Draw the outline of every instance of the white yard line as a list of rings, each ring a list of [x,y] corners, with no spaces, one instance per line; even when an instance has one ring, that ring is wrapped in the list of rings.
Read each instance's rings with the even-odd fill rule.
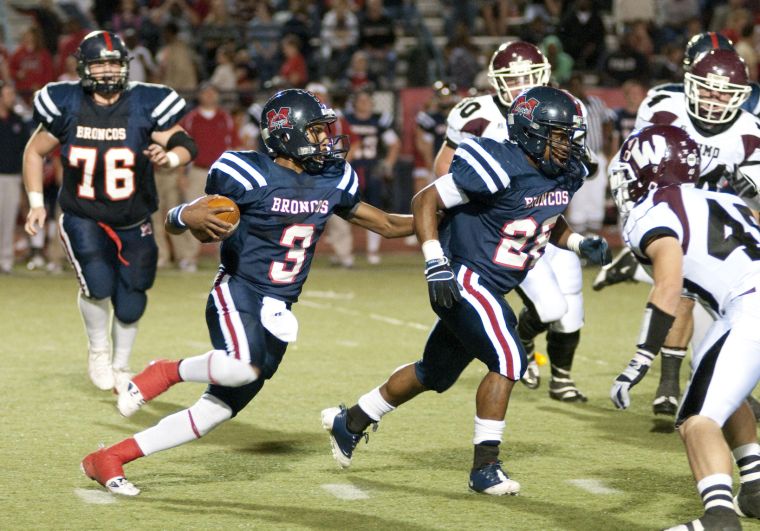
[[[111,494],[103,490],[93,489],[75,488],[74,492],[80,499],[86,503],[99,505],[108,504],[112,504],[117,502],[116,498]]]
[[[606,486],[603,481],[595,479],[573,479],[566,482],[570,484],[593,494],[602,495],[621,494],[622,491],[612,488]]]
[[[349,484],[322,484],[321,487],[329,493],[337,498],[344,500],[358,500],[367,499],[370,497],[366,492],[359,488]]]
[[[403,326],[412,328],[416,330],[425,331],[430,331],[430,326],[419,323],[401,320],[393,317],[372,313],[367,314],[354,310],[325,303],[321,303],[305,300],[307,301],[299,301],[299,305],[320,309],[328,310],[356,317],[366,318],[396,326]]]
[[[337,292],[332,290],[326,291],[306,290],[302,293],[304,297],[310,297],[326,299],[341,300],[352,300],[354,297],[354,292]]]

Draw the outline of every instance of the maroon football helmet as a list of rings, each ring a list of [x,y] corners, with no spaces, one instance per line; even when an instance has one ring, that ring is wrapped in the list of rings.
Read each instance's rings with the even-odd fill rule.
[[[722,49],[713,49],[698,55],[693,63],[690,71],[684,74],[684,89],[688,100],[687,109],[690,116],[705,124],[722,124],[727,123],[734,119],[741,106],[751,92],[747,67],[743,60],[734,50]]]
[[[539,85],[547,85],[551,74],[551,66],[548,60],[538,48],[532,44],[521,41],[512,41],[501,45],[492,56],[488,72],[488,77],[500,100],[504,105],[510,106],[515,96],[524,90]]]
[[[633,133],[624,142],[610,167],[610,184],[612,195],[621,214],[625,217],[637,202],[645,197],[650,190],[676,185],[696,183],[700,173],[700,154],[698,145],[683,129],[669,125],[652,125]]]

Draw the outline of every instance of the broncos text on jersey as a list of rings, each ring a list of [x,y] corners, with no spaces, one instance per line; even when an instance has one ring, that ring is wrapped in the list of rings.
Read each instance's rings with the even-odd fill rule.
[[[441,228],[441,240],[453,262],[464,264],[476,272],[497,291],[506,293],[521,283],[527,273],[543,253],[555,223],[582,184],[586,174],[585,168],[579,164],[569,171],[555,178],[549,178],[534,167],[519,146],[512,142],[501,142],[486,138],[464,140],[457,149],[451,167],[451,177],[458,191],[466,201],[451,209],[451,214],[445,218]]]
[[[129,84],[115,104],[108,106],[99,106],[83,90],[80,82],[59,82],[48,84],[36,93],[34,99],[34,119],[60,141],[64,176],[60,196],[61,210],[83,217],[94,219],[116,227],[126,227],[145,221],[157,208],[157,196],[153,175],[153,166],[143,152],[150,143],[152,132],[168,130],[178,122],[186,108],[185,100],[167,86],[134,82]]]
[[[249,282],[257,293],[290,302],[296,302],[308,274],[318,240],[329,217],[334,213],[346,217],[359,202],[358,177],[351,165],[342,160],[329,163],[320,174],[298,173],[275,163],[267,156],[251,151],[227,151],[213,164],[209,171],[205,192],[230,197],[239,206],[241,214],[240,226],[236,232],[221,245],[222,265],[225,271]]]

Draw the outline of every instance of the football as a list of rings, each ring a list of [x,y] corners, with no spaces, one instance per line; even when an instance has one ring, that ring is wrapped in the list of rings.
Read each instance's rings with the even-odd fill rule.
[[[216,196],[210,200],[208,204],[209,208],[232,207],[234,210],[230,212],[222,212],[215,215],[222,220],[233,225],[232,232],[236,229],[240,220],[240,212],[238,207],[234,201],[224,196]]]

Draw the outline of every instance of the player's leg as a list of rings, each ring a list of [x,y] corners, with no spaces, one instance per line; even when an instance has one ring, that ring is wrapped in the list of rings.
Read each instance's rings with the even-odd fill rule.
[[[62,214],[59,223],[61,237],[66,255],[73,268],[80,286],[78,302],[88,340],[88,373],[93,383],[102,390],[110,390],[115,386],[111,366],[111,347],[109,343],[110,299],[115,289],[117,260],[115,245],[95,221],[68,214]]]
[[[332,215],[327,221],[325,239],[332,246],[334,253],[334,264],[347,268],[351,268],[354,264],[353,245],[353,235],[351,223],[336,215]]]
[[[666,338],[661,351],[661,365],[660,380],[652,405],[654,414],[675,415],[680,394],[680,368],[686,353],[687,346],[692,336],[693,330],[693,324],[692,313],[695,307],[695,301],[691,298],[681,297],[676,313],[676,318]]]
[[[383,208],[383,188],[385,185],[382,178],[375,176],[371,170],[367,175],[366,185],[364,192],[364,200],[370,204],[379,208]],[[371,231],[366,231],[367,237],[366,243],[367,257],[368,264],[377,265],[381,263],[380,249],[382,238],[379,234]]]
[[[755,419],[755,415],[746,400],[728,420],[723,428],[723,433],[730,448],[739,471],[740,481],[740,489],[734,499],[734,505],[740,515],[760,518],[760,447],[758,443]]]
[[[213,346],[221,346],[201,355],[179,360],[160,360],[153,362],[129,382],[126,392],[119,393],[117,406],[122,415],[131,416],[144,404],[169,389],[172,385],[184,381],[215,384],[228,387],[240,387],[256,380],[261,373],[263,349],[252,348],[251,344],[265,332],[260,320],[261,297],[247,289],[241,283],[232,281],[228,275],[220,275],[216,282],[208,299],[206,311],[206,318]]]
[[[568,402],[586,402],[587,398],[576,386],[571,374],[575,353],[580,340],[580,330],[584,324],[584,314],[582,288],[582,270],[579,257],[571,251],[554,248],[547,258],[559,289],[565,303],[566,311],[560,318],[551,323],[547,336],[547,352],[551,365],[551,378],[549,386],[549,395],[552,399]]]
[[[10,273],[14,263],[14,238],[19,207],[21,190],[21,177],[17,175],[4,174],[0,176],[0,273]]]

